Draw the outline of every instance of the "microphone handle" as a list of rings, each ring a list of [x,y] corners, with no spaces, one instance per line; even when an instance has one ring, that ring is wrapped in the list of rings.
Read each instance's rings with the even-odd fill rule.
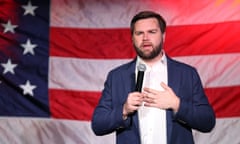
[[[144,71],[138,71],[137,80],[135,91],[141,92],[142,90],[143,79],[144,75]]]

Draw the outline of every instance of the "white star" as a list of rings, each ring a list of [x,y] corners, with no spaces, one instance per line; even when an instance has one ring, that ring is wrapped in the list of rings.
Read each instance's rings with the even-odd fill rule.
[[[21,7],[25,10],[24,15],[31,14],[29,15],[35,16],[34,10],[38,8],[37,6],[32,6],[31,1],[30,2],[29,0],[28,5],[24,5]]]
[[[2,25],[4,28],[3,34],[4,33],[10,32],[15,33],[14,29],[18,26],[16,25],[12,25],[10,20],[7,20],[9,21],[5,24],[2,24]]]
[[[17,65],[18,64],[12,64],[11,60],[9,58],[7,62],[7,63],[4,64],[4,63],[1,64],[4,68],[3,74],[7,74],[5,73],[9,72],[13,74],[15,74],[14,69]]]
[[[21,84],[23,85],[19,85],[21,86],[19,87],[23,89],[23,94],[25,95],[30,94],[28,95],[34,96],[33,91],[37,86],[33,85],[31,85],[29,81],[28,79],[25,85]]]
[[[30,54],[34,55],[34,50],[32,50],[38,46],[36,44],[32,44],[30,40],[31,39],[28,39],[25,44],[21,44],[21,45],[24,49],[23,55],[27,54],[28,53],[32,53]]]

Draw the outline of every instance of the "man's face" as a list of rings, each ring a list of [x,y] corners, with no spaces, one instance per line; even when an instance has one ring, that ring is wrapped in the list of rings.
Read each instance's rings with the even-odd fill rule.
[[[132,38],[134,47],[137,53],[141,58],[145,60],[149,60],[153,59],[159,55],[161,53],[163,40],[163,36],[160,29],[157,19],[153,18],[148,18],[146,19],[138,20],[135,24]]]

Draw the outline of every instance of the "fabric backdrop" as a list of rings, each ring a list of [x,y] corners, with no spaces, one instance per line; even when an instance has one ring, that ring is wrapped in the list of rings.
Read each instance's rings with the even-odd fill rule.
[[[129,61],[136,56],[131,43],[131,38],[129,26],[131,18],[138,12],[142,10],[153,10],[160,13],[167,21],[166,39],[164,43],[164,50],[173,58],[196,67],[199,73],[209,100],[214,109],[217,118],[215,127],[211,133],[201,133],[194,130],[194,138],[197,144],[228,144],[240,144],[239,134],[240,124],[240,36],[240,0],[180,0],[176,1],[166,0],[53,0],[0,0],[0,132],[0,143],[23,144],[43,144],[47,143],[66,144],[111,144],[115,142],[115,133],[104,136],[95,136],[90,127],[92,114],[95,107],[100,97],[106,75],[111,69]]]

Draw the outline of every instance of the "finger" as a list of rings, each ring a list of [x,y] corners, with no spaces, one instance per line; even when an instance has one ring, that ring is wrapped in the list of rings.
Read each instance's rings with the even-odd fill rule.
[[[145,103],[144,106],[149,107],[156,107],[156,104],[152,103]]]
[[[157,94],[158,92],[159,91],[146,87],[144,88],[144,92],[153,94]]]
[[[129,95],[132,97],[141,97],[142,94],[139,92],[133,92]]]
[[[151,103],[153,103],[154,99],[154,98],[149,95],[148,95],[144,98],[144,102]]]
[[[131,93],[133,94],[129,95],[128,100],[133,101],[142,100],[143,98],[143,94],[139,93]]]
[[[148,98],[145,98],[144,101],[146,103],[150,103],[152,101]]]
[[[136,106],[131,106],[130,108],[129,106],[130,113],[131,113],[138,109],[140,107]]]
[[[171,88],[163,82],[160,83],[160,84],[164,89],[165,90],[169,90]]]
[[[151,105],[151,104],[146,102],[144,105],[145,106],[150,107]]]
[[[144,100],[138,100],[140,101],[135,101],[137,102],[133,105],[137,106],[141,106],[143,101]]]

